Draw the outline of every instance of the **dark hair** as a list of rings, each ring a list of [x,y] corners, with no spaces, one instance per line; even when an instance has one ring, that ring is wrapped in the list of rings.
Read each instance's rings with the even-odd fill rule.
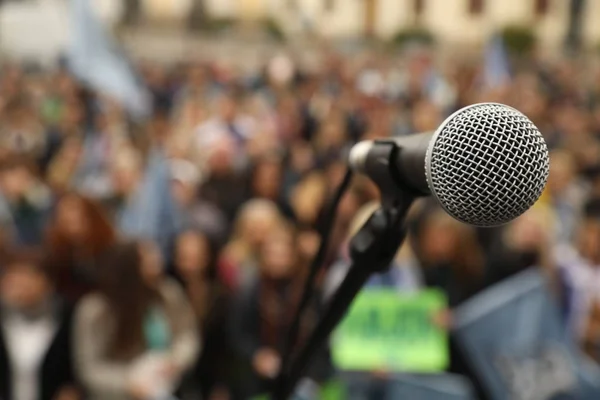
[[[2,258],[0,264],[3,270],[10,270],[17,267],[20,269],[25,268],[29,271],[33,271],[45,277],[50,280],[51,276],[45,262],[46,257],[41,249],[33,248],[35,249],[13,249],[2,255]]]
[[[35,165],[34,161],[29,158],[25,156],[13,154],[3,158],[0,162],[0,173],[21,169],[25,169],[31,173],[35,173]]]
[[[584,217],[587,219],[596,219],[600,220],[600,199],[596,198],[597,199],[592,199],[586,202],[584,206],[583,213]]]
[[[113,359],[128,360],[142,352],[144,348],[143,325],[144,319],[152,304],[160,298],[157,291],[150,287],[144,282],[141,271],[141,257],[139,244],[134,242],[119,243],[111,247],[101,261],[99,280],[99,291],[107,302],[110,315],[115,325],[114,335],[108,349],[108,356]]]

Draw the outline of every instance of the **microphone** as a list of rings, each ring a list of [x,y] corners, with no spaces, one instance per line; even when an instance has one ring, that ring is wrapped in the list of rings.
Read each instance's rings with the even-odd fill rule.
[[[392,182],[397,186],[406,188],[419,195],[433,195],[445,211],[459,221],[475,226],[490,227],[504,224],[520,216],[538,200],[545,186],[549,173],[549,159],[547,146],[537,127],[524,115],[514,108],[499,103],[479,103],[460,109],[445,120],[435,132],[417,134],[395,139],[359,142],[350,151],[349,162],[351,169],[365,174],[379,182]],[[393,144],[394,150],[391,154],[376,150],[379,143]]]
[[[432,133],[417,134],[401,138],[360,142],[350,150],[349,161],[351,169],[365,174],[378,184],[382,194],[382,207],[375,212],[351,240],[350,249],[352,264],[345,278],[328,303],[325,312],[308,340],[300,350],[276,395],[275,400],[286,399],[307,366],[313,354],[322,346],[326,339],[345,314],[356,295],[372,273],[384,271],[388,268],[406,234],[404,220],[414,197],[433,195],[449,215],[467,224],[483,227],[502,225],[520,216],[538,200],[545,186],[549,173],[548,149],[540,132],[527,117],[512,107],[495,103],[480,103],[463,108],[450,116]]]

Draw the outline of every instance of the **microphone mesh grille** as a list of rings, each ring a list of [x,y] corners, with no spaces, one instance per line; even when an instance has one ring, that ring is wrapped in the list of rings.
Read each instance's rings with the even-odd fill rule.
[[[518,111],[505,105],[490,103],[482,103],[462,109],[449,118],[437,131],[429,146],[426,158],[427,181],[430,189],[447,212],[460,221],[477,226],[494,226],[506,223],[522,214],[538,200],[545,186],[549,172],[549,159],[547,147],[543,138],[536,126],[524,115]]]

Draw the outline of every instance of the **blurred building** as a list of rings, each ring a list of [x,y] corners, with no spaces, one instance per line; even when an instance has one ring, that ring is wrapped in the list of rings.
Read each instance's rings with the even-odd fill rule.
[[[290,34],[297,34],[310,31],[331,37],[344,37],[368,34],[383,38],[391,37],[400,31],[417,26],[428,29],[443,42],[458,43],[475,43],[484,41],[494,31],[513,24],[530,26],[535,30],[542,44],[550,46],[561,44],[568,27],[570,0],[504,0],[500,1],[482,0],[274,0],[203,0],[209,15],[218,18],[229,18],[241,20],[252,20],[270,18],[279,22],[282,28]],[[145,0],[146,13],[163,18],[181,19],[197,0]],[[584,3],[582,30],[584,42],[594,45],[600,41],[600,25],[595,22],[600,15],[600,1],[589,0]]]
[[[146,26],[172,27],[174,31],[184,31],[192,14],[202,5],[202,15],[215,19],[251,23],[267,20],[273,21],[291,38],[311,33],[336,39],[360,37],[365,34],[385,39],[405,30],[417,27],[427,29],[437,38],[439,43],[463,46],[477,45],[486,41],[490,34],[508,25],[525,25],[534,30],[541,45],[550,49],[561,45],[568,31],[572,1],[584,1],[581,21],[571,25],[580,27],[583,44],[594,48],[600,41],[600,26],[595,20],[600,14],[600,0],[324,0],[89,0],[94,2],[103,20],[112,25],[127,20]],[[69,12],[68,8],[69,0],[2,0],[0,4],[0,53],[53,54],[68,41]],[[164,37],[167,31],[161,31]]]

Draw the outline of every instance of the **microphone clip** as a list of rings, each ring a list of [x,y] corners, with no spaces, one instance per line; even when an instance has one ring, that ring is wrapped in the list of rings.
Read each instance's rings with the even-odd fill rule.
[[[373,146],[370,151],[371,156],[365,159],[364,169],[369,172],[369,176],[379,189],[381,196],[381,203],[383,208],[389,210],[402,206],[402,203],[411,203],[417,197],[423,195],[416,192],[410,187],[404,183],[402,177],[398,176],[394,163],[402,149],[395,141],[390,139],[380,139],[373,142]]]

